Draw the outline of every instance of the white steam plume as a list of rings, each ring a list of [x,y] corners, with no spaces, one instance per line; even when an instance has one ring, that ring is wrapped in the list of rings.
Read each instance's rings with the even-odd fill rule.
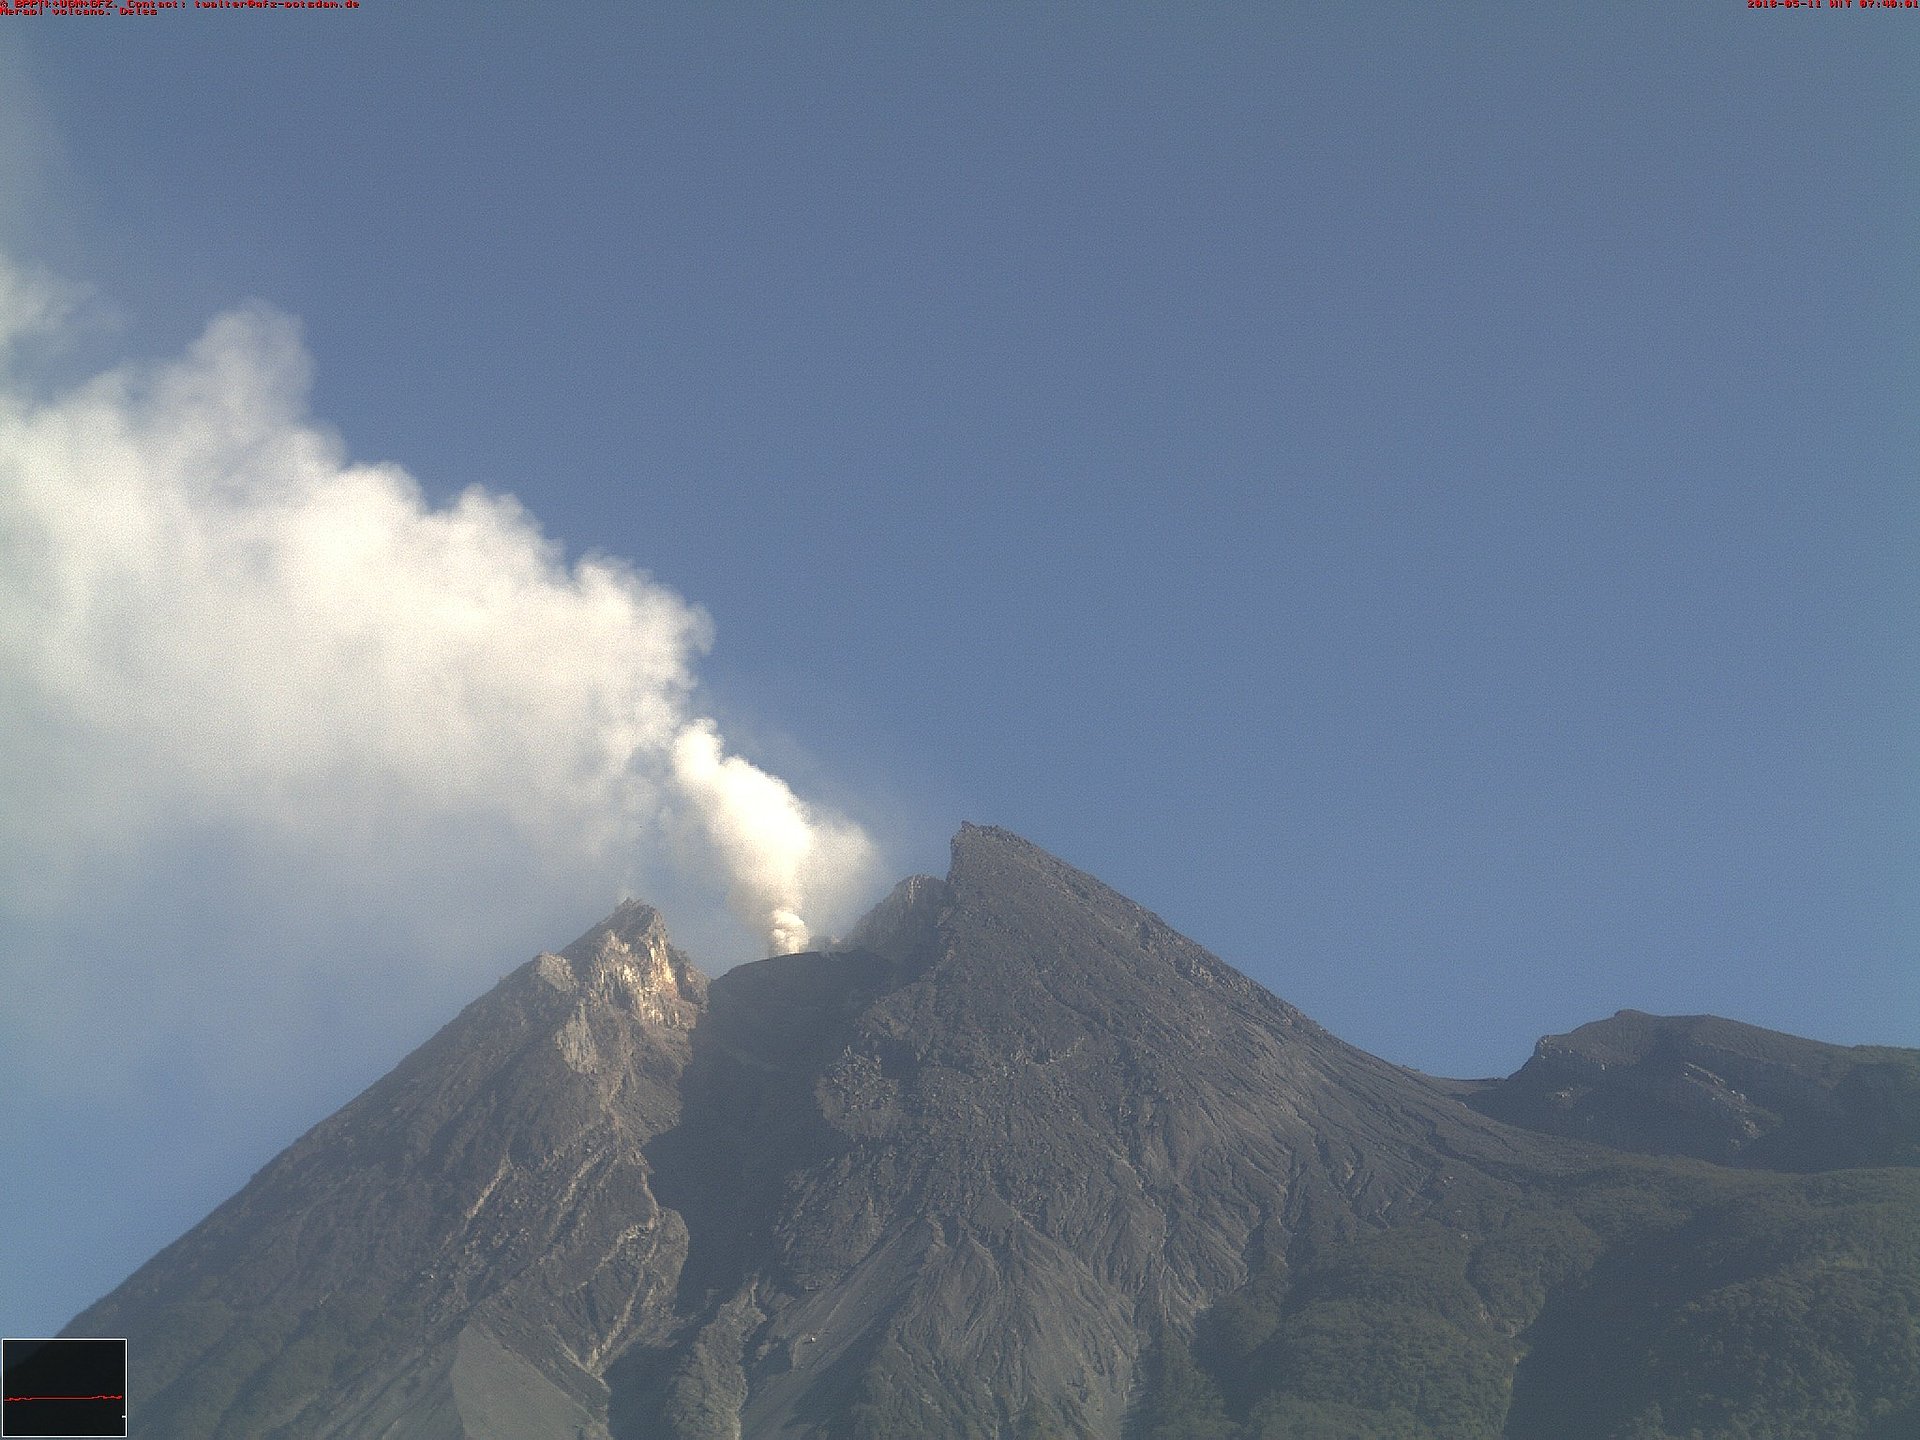
[[[768,930],[771,955],[806,950],[810,931],[798,911],[814,887],[844,875],[862,873],[867,863],[868,843],[860,830],[845,823],[814,818],[783,781],[734,756],[728,756],[711,721],[698,720],[682,729],[673,744],[672,771],[680,791],[693,799],[707,845],[721,857],[732,883],[730,899],[737,911],[759,918]]]
[[[873,855],[856,825],[810,811],[782,781],[725,752],[715,725],[692,710],[693,663],[711,642],[705,613],[621,561],[593,555],[570,564],[515,499],[475,488],[437,509],[399,467],[349,463],[338,440],[305,416],[310,366],[293,321],[259,306],[221,316],[179,360],[115,370],[52,398],[36,398],[6,364],[15,336],[59,325],[68,291],[0,260],[0,855],[0,897],[27,904],[66,864],[155,842],[182,822],[256,831],[379,833],[398,815],[501,820],[546,850],[603,857],[617,847],[687,860],[687,836],[723,865],[731,904],[779,951],[805,941],[807,906],[850,899]]]

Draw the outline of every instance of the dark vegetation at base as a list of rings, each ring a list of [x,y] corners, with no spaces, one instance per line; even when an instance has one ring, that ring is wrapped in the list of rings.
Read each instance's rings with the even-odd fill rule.
[[[1626,1162],[1529,1195],[1515,1208],[1510,1198],[1457,1192],[1422,1222],[1378,1232],[1296,1268],[1276,1262],[1202,1316],[1192,1342],[1161,1336],[1129,1440],[1425,1440],[1502,1436],[1517,1440],[1895,1440],[1920,1434],[1920,1171],[1852,1171],[1812,1177],[1678,1170]]]

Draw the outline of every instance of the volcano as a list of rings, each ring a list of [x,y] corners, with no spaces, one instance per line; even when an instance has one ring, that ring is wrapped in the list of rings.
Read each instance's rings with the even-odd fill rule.
[[[609,1440],[955,1437],[1610,1436],[1920,1434],[1920,1177],[1908,1139],[1920,1110],[1920,1051],[1851,1052],[1719,1022],[1626,1015],[1542,1049],[1503,1083],[1436,1080],[1356,1050],[1118,893],[1005,830],[963,827],[946,876],[905,879],[836,949],[747,963],[708,982],[675,947],[655,910],[631,901],[564,950],[531,959],[72,1324],[66,1334],[128,1337],[133,1434]]]

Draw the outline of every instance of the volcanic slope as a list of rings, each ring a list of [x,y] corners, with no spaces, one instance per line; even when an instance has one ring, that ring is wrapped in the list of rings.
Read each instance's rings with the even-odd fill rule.
[[[774,1434],[794,1422],[866,1426],[873,1434],[1010,1434],[1031,1405],[1058,1409],[1095,1434],[1117,1434],[1136,1383],[1143,1336],[1163,1318],[1182,1328],[1212,1299],[1245,1282],[1254,1256],[1411,1217],[1461,1154],[1492,1168],[1552,1164],[1553,1146],[1485,1120],[1412,1075],[1350,1047],[1115,892],[1007,832],[968,826],[956,840],[947,881],[914,878],[854,937],[861,951],[744,966],[716,980],[685,1079],[683,1124],[650,1147],[661,1201],[681,1210],[695,1239],[680,1294],[687,1313],[712,1315],[673,1373],[724,1378],[747,1435]]]
[[[67,1327],[69,1333],[128,1337],[130,1418],[137,1434],[160,1436],[458,1436],[565,1440],[605,1434],[604,1363],[632,1338],[672,1329],[672,1290],[688,1245],[681,1218],[654,1203],[643,1145],[679,1116],[677,1085],[706,988],[650,908],[630,902],[559,955],[544,954],[513,972],[377,1083],[269,1163],[239,1193]]]
[[[1513,1127],[1470,1108],[1456,1082],[1431,1081],[1346,1045],[1122,896],[1003,830],[966,826],[946,878],[905,880],[834,953],[778,957],[701,982],[645,906],[628,905],[563,953],[531,961],[70,1327],[70,1333],[128,1335],[140,1432],[148,1435],[772,1437],[1150,1437],[1667,1435],[1785,1414],[1771,1434],[1893,1435],[1920,1415],[1920,1172],[1785,1177],[1631,1156]],[[1840,1265],[1851,1277],[1835,1315],[1802,1303],[1799,1357],[1756,1378],[1711,1369],[1751,1350],[1746,1303],[1784,1305]]]

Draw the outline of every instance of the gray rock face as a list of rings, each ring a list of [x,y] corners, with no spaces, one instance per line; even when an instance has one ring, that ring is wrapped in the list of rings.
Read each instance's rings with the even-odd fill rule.
[[[1230,1297],[1248,1315],[1302,1274],[1321,1277],[1286,1305],[1323,1303],[1330,1259],[1351,1242],[1415,1226],[1471,1249],[1466,1224],[1508,1225],[1522,1190],[1570,1184],[1596,1152],[1477,1113],[1450,1082],[1432,1081],[1353,1049],[1115,892],[1005,831],[968,826],[955,838],[949,876],[906,880],[835,950],[746,964],[707,984],[671,945],[656,913],[631,901],[569,948],[519,968],[375,1086],[287,1150],[229,1202],[72,1324],[71,1333],[128,1335],[141,1433],[157,1436],[746,1437],[1121,1435],[1140,1400],[1159,1336],[1187,1334]],[[1545,1289],[1481,1325],[1508,1387]],[[1643,1051],[1582,1043],[1534,1062],[1608,1075]],[[1249,1339],[1233,1373],[1256,1392],[1263,1350]]]
[[[141,1433],[160,1435],[606,1435],[604,1367],[617,1350],[673,1326],[672,1291],[688,1245],[683,1221],[654,1200],[643,1146],[679,1118],[678,1083],[705,988],[648,907],[629,903],[560,955],[544,955],[515,971],[372,1088],[283,1152],[238,1194],[68,1327],[75,1333],[127,1335]]]
[[[682,1125],[648,1147],[662,1201],[684,1214],[694,1238],[680,1297],[690,1311],[750,1303],[757,1325],[719,1324],[699,1363],[723,1364],[744,1396],[743,1432],[770,1435],[865,1403],[926,1434],[1007,1432],[1034,1397],[1058,1398],[1095,1434],[1118,1434],[1147,1326],[1164,1316],[1180,1323],[1244,1280],[1254,1251],[1339,1233],[1413,1207],[1442,1164],[1440,1146],[1507,1156],[1511,1136],[1406,1073],[1351,1048],[1119,895],[1006,832],[969,827],[956,839],[950,877],[904,885],[855,936],[885,949],[761,962],[721,976],[694,1040]]]

